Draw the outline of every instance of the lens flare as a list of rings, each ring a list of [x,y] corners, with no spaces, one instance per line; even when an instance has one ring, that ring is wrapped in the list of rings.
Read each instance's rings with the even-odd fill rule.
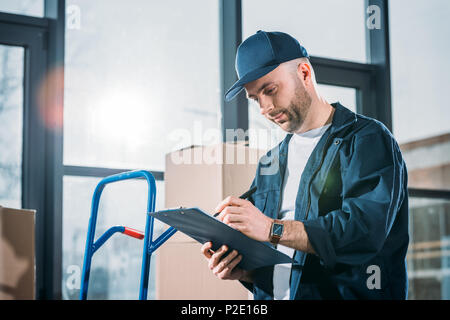
[[[45,127],[52,130],[62,130],[63,124],[63,107],[64,99],[63,101],[64,85],[64,74],[63,67],[55,67],[46,74],[42,79],[38,87],[37,96],[37,101],[40,118]]]

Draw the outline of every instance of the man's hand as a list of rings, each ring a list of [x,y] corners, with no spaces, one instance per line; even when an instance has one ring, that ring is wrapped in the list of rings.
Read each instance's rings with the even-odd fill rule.
[[[220,279],[225,280],[242,280],[246,281],[247,275],[246,271],[235,266],[242,260],[242,256],[235,250],[228,254],[226,257],[222,258],[223,256],[228,250],[227,246],[224,245],[215,252],[211,250],[212,246],[212,242],[207,242],[201,247],[201,251],[204,256],[208,262],[208,266],[211,271]]]
[[[273,220],[265,215],[249,201],[231,196],[229,196],[220,203],[216,208],[214,212],[221,212],[217,217],[217,218],[231,227],[241,232],[249,237],[259,241],[270,241],[270,230]]]

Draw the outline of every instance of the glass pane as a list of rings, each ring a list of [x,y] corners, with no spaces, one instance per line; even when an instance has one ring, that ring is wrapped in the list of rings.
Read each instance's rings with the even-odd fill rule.
[[[271,0],[242,0],[243,34],[244,39],[253,34],[258,30],[273,31],[280,31],[288,33],[297,39],[306,49],[310,55],[360,62],[366,63],[366,50],[365,37],[366,27],[365,0],[323,0],[319,1],[293,0],[279,0],[275,3]]]
[[[64,299],[79,299],[79,293],[87,231],[93,193],[96,186],[101,178],[65,176],[63,180],[63,269],[62,290]],[[88,299],[137,299],[139,295],[139,288],[143,241],[128,237],[120,233],[112,236],[93,256],[89,286]],[[121,225],[144,231],[146,215],[148,186],[145,180],[129,180],[106,185],[100,200],[95,239],[112,226]],[[164,205],[164,181],[157,181],[156,210],[162,209]],[[149,287],[149,298],[154,298],[155,289],[154,266],[152,259]],[[159,235],[164,227],[159,222],[155,221],[155,238]]]
[[[128,168],[140,167],[163,171],[166,153],[193,144],[202,144],[203,132],[212,127],[219,135],[221,93],[220,95],[218,1],[205,0],[185,1],[157,1],[137,0],[132,2],[115,0],[78,1],[68,0],[66,19],[64,139],[64,164],[69,165]]]
[[[335,86],[330,85],[318,84],[319,92],[323,98],[324,98],[330,103],[338,102],[351,111],[356,112],[356,95],[357,91],[355,88],[351,88]]]
[[[33,16],[40,17],[44,17],[44,0],[2,0],[0,3],[0,11],[10,13],[16,14]]]
[[[23,87],[24,79],[24,48],[10,46],[0,45],[0,205],[16,208],[22,208],[22,160],[23,138],[23,99],[24,91]]]
[[[259,105],[254,100],[250,99],[248,100],[249,108],[249,129],[248,133],[249,139],[249,145],[254,148],[258,148],[264,150],[269,150],[278,144],[285,136],[286,132],[260,114]],[[328,85],[318,84],[318,91],[329,103],[340,102],[342,105],[355,112],[356,108],[356,88],[351,88],[341,87]]]
[[[392,92],[393,132],[397,140],[401,145],[409,172],[409,187],[450,189],[450,110],[447,102],[450,98],[450,62],[448,58],[450,47],[449,41],[445,40],[450,38],[450,2],[445,0],[433,0],[425,2],[420,0],[412,0],[406,6],[399,1],[389,1]]]
[[[450,201],[420,198],[410,198],[410,244],[407,256],[409,285],[409,299],[441,299],[450,300]]]

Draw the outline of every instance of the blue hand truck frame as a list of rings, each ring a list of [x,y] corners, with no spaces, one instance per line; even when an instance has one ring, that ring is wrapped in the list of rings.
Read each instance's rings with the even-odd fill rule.
[[[114,234],[119,232],[138,239],[144,239],[139,296],[139,300],[147,300],[151,257],[154,252],[178,230],[170,227],[153,242],[153,236],[154,218],[147,213],[154,212],[155,208],[156,194],[156,185],[154,177],[149,171],[141,170],[135,170],[113,175],[107,177],[101,180],[96,187],[92,200],[91,211],[87,235],[82,274],[80,293],[80,300],[87,300],[88,287],[92,258],[95,252]],[[94,242],[95,231],[97,219],[100,197],[104,188],[107,184],[130,179],[141,179],[144,178],[147,180],[148,188],[148,198],[146,218],[145,233],[123,226],[114,226],[110,228]]]

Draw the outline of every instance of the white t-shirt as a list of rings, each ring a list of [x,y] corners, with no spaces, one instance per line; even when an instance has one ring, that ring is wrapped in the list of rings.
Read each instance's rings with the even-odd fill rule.
[[[288,151],[288,156],[282,192],[282,203],[278,218],[281,220],[294,220],[295,212],[295,203],[302,173],[312,152],[322,136],[331,124],[330,124],[299,134],[293,134],[289,142]],[[290,284],[291,264],[280,264],[274,267],[273,281],[274,293],[274,300],[288,300],[290,295]],[[293,258],[295,250],[279,244],[276,249]]]

